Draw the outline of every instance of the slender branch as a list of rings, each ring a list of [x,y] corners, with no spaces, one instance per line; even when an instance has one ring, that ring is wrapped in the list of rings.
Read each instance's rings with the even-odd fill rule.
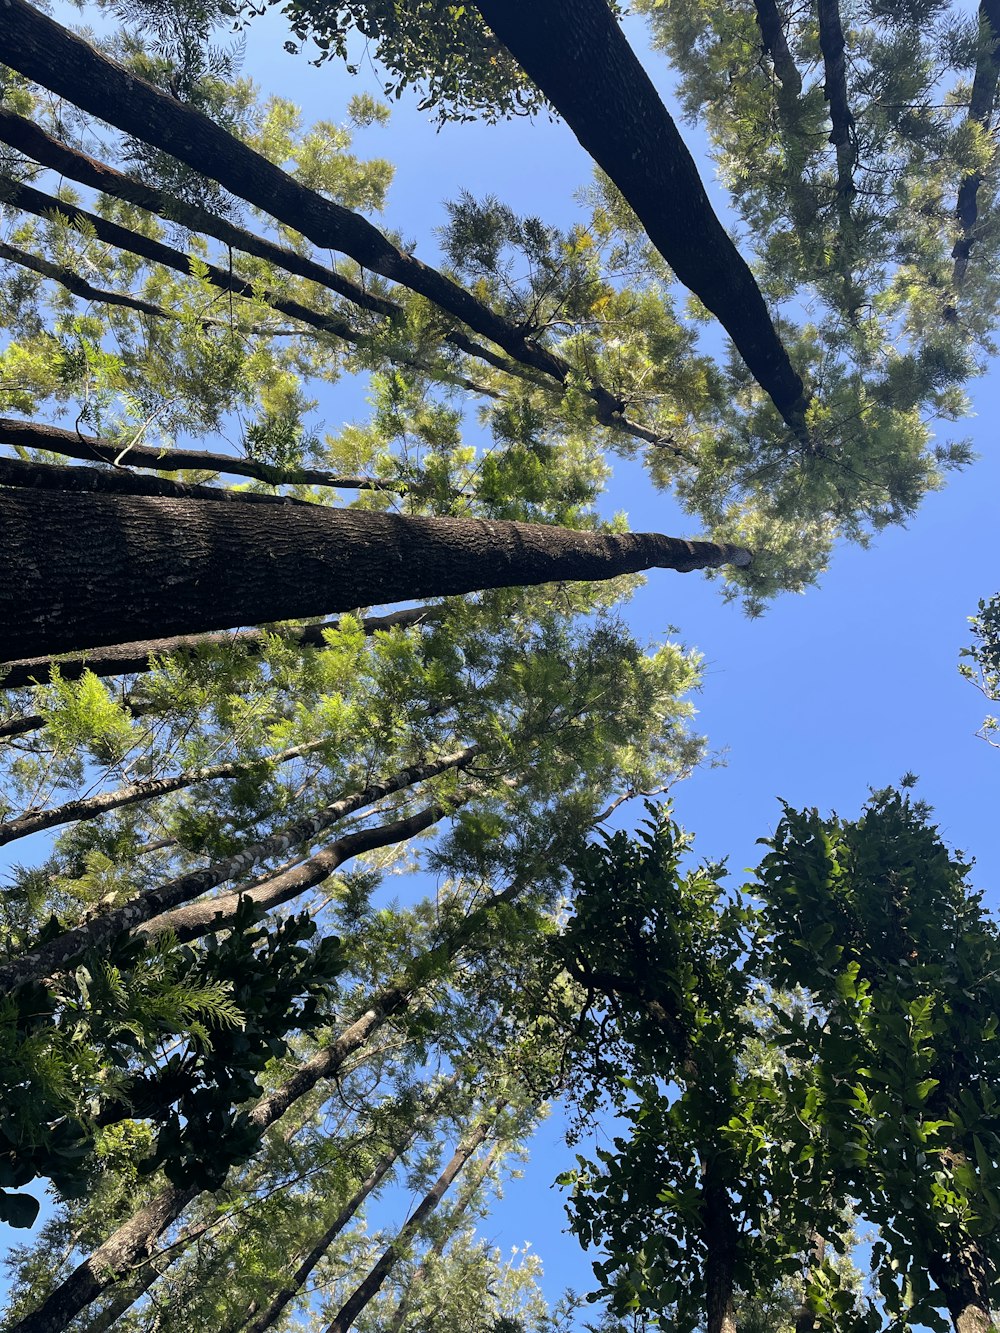
[[[80,108],[170,154],[308,238],[320,248],[341,250],[362,266],[419,294],[503,349],[515,361],[563,385],[574,374],[571,364],[530,338],[451,279],[396,246],[370,222],[308,188],[202,114],[142,80],[22,0],[5,0],[5,61],[24,76],[63,96]],[[596,382],[587,391],[603,424],[621,425],[623,404]]]
[[[111,471],[88,467],[54,465],[0,457],[0,485],[30,489],[60,490],[78,493],[102,493],[155,496],[179,499],[199,499],[234,503],[304,505],[311,502],[295,497],[231,489],[134,474],[123,467]]]
[[[227,927],[247,900],[251,901],[264,913],[293,899],[326,879],[346,861],[371,850],[403,842],[432,827],[462,803],[462,796],[446,803],[434,803],[408,817],[387,824],[370,827],[340,838],[329,847],[288,870],[272,877],[253,888],[237,890],[224,896],[190,904],[161,914],[139,928],[136,934],[153,937],[169,930],[183,943]]]
[[[390,795],[452,769],[465,768],[479,751],[475,745],[452,754],[404,769],[386,781],[369,785],[361,792],[343,798],[232,855],[140,893],[121,906],[66,931],[42,945],[0,965],[0,991],[44,978],[69,966],[74,958],[86,950],[101,947],[123,932],[131,930],[198,897],[226,881],[237,878],[266,857],[281,855],[291,848],[313,841],[332,824]]]
[[[233,761],[184,771],[168,777],[131,783],[124,787],[68,802],[52,808],[25,814],[0,825],[0,846],[42,830],[59,826],[73,821],[94,819],[112,810],[151,800],[200,783],[242,775],[264,767],[276,766],[315,751],[330,743],[325,738],[288,748],[280,752],[251,761]]]
[[[782,91],[793,101],[801,95],[802,87],[801,76],[787,43],[784,21],[778,7],[777,0],[754,0],[755,15],[764,48],[771,60]]]
[[[501,1100],[479,1125],[462,1140],[452,1157],[399,1232],[397,1237],[385,1250],[371,1270],[346,1301],[326,1329],[326,1333],[346,1333],[361,1312],[376,1295],[408,1244],[425,1220],[439,1204],[456,1177],[476,1150],[486,1141],[506,1104]]]
[[[324,650],[329,647],[327,635],[341,627],[338,619],[302,625],[277,625],[271,629],[250,628],[228,632],[176,636],[114,645],[67,657],[33,657],[0,664],[0,688],[15,688],[44,683],[50,680],[53,666],[57,666],[61,680],[76,680],[87,670],[98,677],[150,671],[166,655],[181,652],[196,652],[215,647],[237,648],[250,657],[264,654],[270,639],[277,637],[285,643]],[[402,609],[385,615],[364,617],[359,621],[365,636],[437,621],[446,611],[442,604]],[[19,734],[44,725],[44,718],[34,716],[0,725],[0,736]]]
[[[201,450],[161,448],[136,443],[124,445],[120,442],[86,435],[58,427],[0,417],[0,443],[23,448],[39,449],[88,462],[98,461],[119,466],[123,463],[164,472],[187,470],[198,470],[250,477],[274,485],[312,485],[344,489],[366,489],[401,493],[407,489],[407,484],[362,477],[340,476],[325,470],[294,467],[281,468],[257,460]]]

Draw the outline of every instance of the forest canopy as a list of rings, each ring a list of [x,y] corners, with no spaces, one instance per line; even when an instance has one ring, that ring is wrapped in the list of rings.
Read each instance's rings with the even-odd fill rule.
[[[648,642],[629,625],[629,598],[704,569],[739,617],[795,591],[817,597],[836,549],[906,524],[973,452],[951,429],[996,350],[998,9],[878,0],[813,3],[567,0],[328,4],[105,0],[78,9],[7,0],[0,43],[0,918],[0,1220],[26,1234],[8,1260],[10,1333],[301,1329],[529,1333],[943,1328],[988,1333],[1000,1281],[1000,1076],[995,1068],[997,923],[909,776],[838,815],[786,803],[747,880],[697,856],[670,805],[726,737],[702,737],[693,703],[714,645],[685,643],[683,626]],[[433,237],[412,238],[392,205],[394,114],[414,97],[444,125],[551,116],[583,150],[575,222],[454,187]],[[554,1106],[571,1140],[557,1167],[573,1234],[596,1253],[590,1291],[553,1297],[530,1250],[504,1256],[477,1228]],[[330,116],[311,124],[284,90],[256,87],[241,65],[259,23],[330,80]],[[607,503],[608,484],[627,466],[660,498],[670,531],[636,532]],[[997,606],[984,596],[961,670],[993,703],[998,696]],[[688,144],[690,125],[703,131],[730,201],[722,210]],[[677,94],[668,106],[644,67],[666,58]],[[654,55],[633,48],[637,17],[647,22]]]

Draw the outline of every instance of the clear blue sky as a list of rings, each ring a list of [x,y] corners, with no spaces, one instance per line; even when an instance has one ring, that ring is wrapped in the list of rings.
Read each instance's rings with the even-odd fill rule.
[[[978,600],[1000,589],[996,516],[1000,462],[993,439],[1000,398],[993,374],[972,386],[977,416],[957,431],[972,438],[980,460],[926,502],[908,529],[892,529],[867,550],[840,547],[819,589],[779,600],[761,620],[749,621],[701,577],[654,573],[630,607],[628,618],[640,638],[657,641],[671,624],[704,655],[706,666],[698,723],[715,750],[727,750],[727,766],[702,769],[675,791],[676,816],[697,835],[697,850],[711,859],[727,857],[735,876],[757,859],[755,840],[774,829],[779,800],[856,814],[870,788],[894,783],[908,769],[920,775],[919,794],[933,805],[946,838],[978,859],[977,880],[995,906],[1000,888],[1000,855],[993,841],[1000,756],[973,735],[986,709],[982,697],[957,675],[957,658]],[[400,231],[424,259],[436,256],[434,230],[444,219],[443,202],[463,190],[494,194],[516,209],[564,226],[578,216],[572,194],[590,179],[591,164],[564,125],[546,121],[436,126],[406,98],[394,104],[391,125],[358,133],[356,152],[390,158],[397,170],[383,223]],[[561,1201],[549,1183],[565,1161],[556,1121],[540,1134],[524,1181],[514,1184],[485,1230],[504,1250],[528,1240],[545,1261],[548,1294],[555,1297],[566,1283],[586,1289],[590,1272],[573,1239],[558,1235],[564,1223]],[[318,70],[283,53],[284,22],[273,12],[250,28],[245,69],[263,88],[295,99],[309,119],[344,120],[348,96],[364,87],[379,92],[377,73],[365,60],[359,81],[334,62]],[[627,511],[632,527],[694,535],[667,499],[652,490],[638,466],[618,464],[609,495],[609,508]],[[333,387],[320,410],[329,426],[362,414],[355,387]],[[661,59],[649,54],[646,65],[665,93],[668,75]],[[717,208],[725,203],[708,163],[702,168]],[[641,23],[629,22],[636,49],[646,50]]]

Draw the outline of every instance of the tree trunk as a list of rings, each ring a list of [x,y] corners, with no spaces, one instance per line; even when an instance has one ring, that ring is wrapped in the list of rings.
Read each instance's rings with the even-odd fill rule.
[[[316,507],[240,507],[199,501],[0,490],[0,567],[10,572],[0,585],[0,625],[4,626],[3,658],[73,651],[135,639],[322,615],[374,604],[565,580],[600,580],[655,567],[689,570],[728,563],[749,564],[749,554],[729,545],[685,541],[660,535],[578,531],[524,523],[414,517]]]
[[[703,1168],[702,1199],[702,1234],[706,1249],[705,1279],[706,1283],[706,1333],[736,1333],[734,1306],[734,1271],[738,1241],[738,1231],[732,1216],[730,1196],[725,1184],[714,1179],[713,1165],[710,1160]]]
[[[108,941],[192,900],[214,887],[239,876],[266,857],[282,855],[291,848],[312,841],[329,826],[388,795],[452,769],[465,767],[479,751],[476,745],[455,753],[399,772],[389,780],[366,787],[362,792],[342,799],[239,852],[140,893],[121,906],[69,930],[30,951],[0,965],[0,991],[43,978],[65,967],[71,960],[87,949],[100,948]]]
[[[328,647],[326,634],[339,628],[338,620],[301,625],[278,625],[272,630],[249,629],[226,633],[180,636],[119,644],[64,658],[44,657],[26,658],[3,664],[0,688],[16,688],[49,682],[55,665],[62,680],[77,680],[87,671],[99,677],[148,671],[165,655],[178,652],[194,652],[214,647],[232,647],[250,656],[262,655],[270,637],[279,637],[283,642],[324,649]],[[381,616],[363,617],[360,622],[363,633],[369,635],[434,622],[444,614],[444,607],[433,605],[408,608]],[[9,733],[0,726],[0,737]],[[38,715],[37,726],[43,725],[43,719]],[[21,731],[34,729],[22,726]]]
[[[157,476],[152,477],[132,472],[127,468],[104,469],[82,466],[71,467],[0,457],[0,486],[31,490],[56,490],[77,493],[105,493],[149,496],[179,499],[199,499],[213,502],[254,504],[305,505],[313,502],[295,497],[278,494],[237,490],[216,486],[180,482]]]
[[[182,944],[227,927],[245,901],[251,901],[263,912],[270,911],[326,880],[346,861],[374,849],[398,844],[432,827],[462,803],[458,798],[448,805],[432,804],[405,818],[383,825],[376,825],[344,836],[319,853],[249,889],[240,889],[224,896],[186,905],[158,916],[138,929],[137,934],[153,937],[170,929]]]
[[[423,1198],[400,1231],[395,1241],[388,1246],[374,1266],[348,1299],[328,1326],[325,1333],[346,1333],[369,1302],[374,1298],[407,1245],[424,1220],[438,1205],[453,1182],[468,1160],[489,1135],[497,1118],[503,1109],[504,1103],[500,1103],[482,1123],[462,1141],[434,1184]]]
[[[992,1288],[991,1267],[981,1247],[974,1241],[968,1240],[961,1248],[946,1255],[937,1254],[929,1257],[927,1266],[929,1274],[942,1293],[956,1333],[994,1333],[995,1326],[990,1307],[990,1292]]]
[[[317,1238],[292,1275],[261,1312],[254,1311],[230,1333],[264,1333],[279,1317],[288,1305],[298,1294],[333,1242],[349,1223],[356,1213],[414,1143],[421,1130],[425,1128],[437,1099],[435,1099],[398,1146],[390,1148],[378,1161],[328,1227]],[[448,1087],[454,1083],[455,1075],[448,1080]]]
[[[604,0],[535,0],[528,6],[517,0],[476,0],[476,6],[490,27],[571,128],[583,147],[618,187],[639,218],[650,239],[680,279],[721,322],[752,373],[771,398],[790,429],[805,438],[805,390],[777,334],[755,279],[713,210],[693,160],[670,116]]]

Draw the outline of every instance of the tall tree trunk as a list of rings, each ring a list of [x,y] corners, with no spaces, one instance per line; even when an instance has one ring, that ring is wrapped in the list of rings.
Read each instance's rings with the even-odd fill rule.
[[[481,1124],[464,1138],[434,1184],[419,1203],[393,1242],[388,1246],[370,1271],[344,1304],[326,1329],[326,1333],[346,1333],[369,1302],[374,1298],[411,1239],[424,1221],[440,1203],[451,1184],[473,1154],[488,1137],[505,1104],[500,1103]]]
[[[77,680],[88,670],[96,677],[147,672],[165,655],[180,652],[194,652],[214,647],[236,648],[251,657],[264,653],[269,638],[276,636],[286,643],[324,649],[328,647],[327,633],[338,629],[340,621],[332,620],[303,625],[277,625],[273,630],[247,629],[237,631],[146,640],[103,647],[85,653],[58,658],[50,656],[26,658],[2,664],[1,688],[16,688],[49,682],[55,665],[62,680]],[[367,635],[436,622],[444,613],[444,606],[430,605],[404,609],[384,615],[364,617],[360,622],[362,632]],[[0,737],[8,733],[0,725]],[[45,721],[38,715],[38,727]],[[22,726],[21,731],[34,729]]]
[[[478,1194],[495,1163],[499,1160],[502,1150],[499,1143],[494,1146],[465,1183],[449,1217],[448,1228],[440,1233],[431,1246],[420,1265],[413,1274],[392,1316],[385,1329],[385,1333],[402,1333],[415,1296],[419,1297],[419,1289],[426,1280],[430,1259],[439,1258],[454,1234],[459,1224]]]
[[[702,1234],[706,1249],[705,1279],[706,1285],[706,1333],[736,1333],[734,1306],[734,1272],[738,1242],[738,1231],[732,1215],[731,1199],[724,1182],[716,1180],[713,1163],[710,1158],[703,1167],[701,1225]]]
[[[170,929],[184,943],[228,926],[246,900],[251,901],[264,913],[291,900],[327,879],[347,860],[378,848],[396,845],[432,827],[462,803],[459,797],[453,803],[430,805],[405,818],[360,830],[338,839],[327,848],[299,864],[249,889],[241,889],[217,898],[190,904],[162,914],[139,928],[136,933],[152,937]]]
[[[476,8],[516,60],[569,125],[584,148],[621,191],[659,251],[680,279],[721,322],[747,365],[791,429],[801,438],[806,437],[804,388],[777,333],[755,279],[712,208],[694,162],[671,117],[627,41],[606,0],[534,0],[529,6],[518,0],[475,0]]]
[[[374,604],[565,580],[600,580],[655,567],[689,570],[727,563],[749,564],[749,554],[729,545],[685,541],[656,534],[589,532],[512,522],[411,517],[317,507],[247,509],[201,501],[0,490],[0,566],[10,573],[0,584],[0,623],[4,628],[5,658],[72,651],[135,639],[328,614]]]
[[[453,769],[466,767],[479,751],[476,745],[458,752],[400,771],[389,780],[366,787],[362,792],[342,799],[231,856],[219,860],[202,869],[189,872],[165,884],[146,889],[121,906],[69,930],[30,951],[0,965],[0,991],[43,978],[61,969],[85,949],[98,948],[124,931],[131,930],[202,895],[218,885],[239,876],[266,857],[280,855],[297,846],[312,841],[333,824],[389,795]]]
[[[227,1333],[263,1333],[274,1324],[289,1304],[299,1293],[336,1238],[410,1148],[429,1121],[433,1103],[404,1138],[382,1155],[329,1225],[315,1240],[311,1247],[298,1264],[294,1272],[263,1310],[254,1310],[248,1313],[245,1319]],[[448,1087],[455,1082],[454,1074],[448,1081]]]

